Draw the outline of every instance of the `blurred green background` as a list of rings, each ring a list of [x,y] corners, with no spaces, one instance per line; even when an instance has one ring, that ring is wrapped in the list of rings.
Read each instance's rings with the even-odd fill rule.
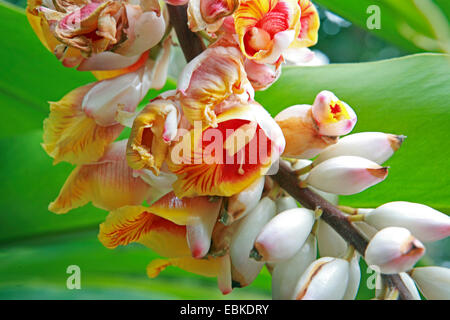
[[[145,273],[146,266],[156,255],[138,244],[112,250],[104,248],[97,239],[98,225],[105,217],[106,213],[89,205],[64,215],[55,215],[47,211],[48,203],[55,198],[72,167],[63,163],[55,166],[40,146],[42,139],[42,122],[48,113],[48,101],[55,101],[74,88],[94,80],[93,75],[65,68],[41,45],[31,29],[23,13],[24,0],[11,1],[14,5],[0,3],[1,48],[0,71],[0,98],[3,122],[0,131],[1,162],[0,171],[0,299],[270,299],[270,275],[265,269],[252,285],[243,289],[235,289],[230,295],[222,296],[216,286],[216,280],[197,276],[170,267],[156,279],[148,279]],[[342,203],[362,207],[376,206],[395,199],[424,203],[445,212],[450,213],[450,138],[449,119],[450,68],[448,56],[449,40],[448,16],[450,9],[448,0],[339,0],[318,0],[322,25],[316,50],[320,50],[334,64],[320,67],[286,67],[279,81],[267,91],[259,93],[256,99],[274,114],[291,104],[310,103],[318,92],[325,89],[332,90],[358,112],[359,120],[355,131],[381,131],[407,135],[408,139],[402,148],[389,163],[392,169],[387,181],[356,196],[343,198]],[[428,254],[420,263],[450,266],[449,243],[447,239],[427,246]],[[66,270],[69,265],[78,265],[81,269],[81,290],[66,290]],[[381,29],[367,30],[368,7],[373,4],[380,6]],[[363,265],[363,278],[358,297],[364,299],[374,297],[364,284],[368,275]],[[174,54],[173,66],[183,65],[178,54]],[[175,82],[169,81],[165,89],[173,88]],[[158,93],[150,92],[149,97]]]

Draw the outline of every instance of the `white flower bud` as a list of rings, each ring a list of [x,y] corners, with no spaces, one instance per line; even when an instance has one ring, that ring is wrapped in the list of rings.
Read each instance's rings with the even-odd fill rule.
[[[253,210],[238,222],[238,225],[232,236],[230,247],[230,254],[232,265],[232,275],[234,286],[244,287],[252,283],[263,267],[265,263],[257,261],[249,257],[251,251],[253,247],[255,239],[261,230],[271,218],[275,216],[276,208],[274,201],[267,197],[264,197]]]
[[[427,299],[434,300],[450,300],[450,269],[443,267],[432,266],[426,267],[414,268],[411,273],[411,276],[414,280],[422,293]]]
[[[280,213],[290,209],[293,209],[298,207],[298,205],[296,201],[293,197],[289,196],[285,196],[278,198],[276,201],[277,213]]]
[[[430,207],[421,204],[399,201],[385,204],[364,215],[364,220],[371,225],[379,229],[391,226],[401,227],[406,228],[412,232],[420,241],[427,242],[436,241],[450,236],[450,217]]]
[[[388,274],[400,273],[411,269],[418,260],[422,257],[425,252],[425,248],[420,241],[419,241],[411,235],[410,231],[404,228],[392,227],[391,227],[380,230],[370,241],[365,253],[365,259],[368,265],[374,265],[380,268],[381,273]]]
[[[265,177],[260,177],[262,178],[258,179],[252,184],[241,192],[233,196],[228,199],[228,204],[226,210],[222,216],[221,219],[224,224],[228,225],[239,219],[243,218],[247,214],[256,207],[261,198],[262,192],[264,188],[264,183]]]
[[[332,92],[326,91],[322,91],[317,96],[312,107],[312,114],[318,128],[319,134],[326,136],[339,136],[347,134],[352,131],[357,121],[357,116],[352,108],[344,102],[339,100]]]
[[[307,269],[298,281],[292,298],[296,300],[339,300],[343,298],[347,288],[349,275],[349,265],[348,261],[342,259],[327,257],[323,257],[313,262]]]
[[[274,262],[286,260],[294,256],[297,251],[302,247],[307,238],[310,233],[315,220],[313,211],[303,208],[295,208],[282,212],[271,219],[267,225],[266,224],[257,237],[254,245],[258,258],[264,261]]]
[[[318,237],[318,245],[320,256],[337,257],[342,256],[346,252],[348,247],[346,241],[330,226],[322,219],[320,219],[319,222],[317,237]]]
[[[201,258],[205,256],[208,252],[210,248],[212,232],[215,224],[216,224],[219,213],[219,211],[215,212],[208,212],[210,213],[198,216],[194,216],[189,218],[186,226],[186,236],[188,245],[194,258]]]
[[[351,156],[340,156],[322,162],[311,170],[306,180],[306,183],[320,190],[331,193],[341,195],[350,195],[358,193],[382,181],[387,177],[388,171],[388,167],[382,167],[371,161],[363,158]]]
[[[359,254],[355,254],[355,255],[350,262],[349,270],[349,274],[348,285],[346,291],[344,295],[343,300],[354,300],[356,297],[359,287],[361,276],[361,272],[359,262],[360,258]]]
[[[405,137],[391,134],[387,134],[379,132],[365,132],[349,135],[342,138],[335,144],[329,146],[319,154],[319,155],[314,161],[314,165],[317,165],[322,162],[329,159],[340,156],[356,156],[365,158],[381,165],[383,163],[389,159],[400,147]]]
[[[304,272],[317,257],[317,249],[316,240],[313,235],[310,235],[302,247],[291,259],[275,264],[272,273],[272,298],[275,300],[284,300],[292,298],[298,280]]]
[[[399,273],[399,275],[406,287],[410,293],[414,300],[421,300],[421,297],[414,282],[414,281],[407,273],[403,272],[401,273]]]
[[[218,283],[218,287],[222,293],[223,294],[225,295],[231,293],[232,289],[231,265],[230,255],[226,255],[220,258],[220,270],[217,279]]]

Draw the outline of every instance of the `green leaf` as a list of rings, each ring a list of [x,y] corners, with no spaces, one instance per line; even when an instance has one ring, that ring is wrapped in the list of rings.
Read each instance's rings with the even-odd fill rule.
[[[387,164],[391,166],[390,173],[386,181],[357,195],[349,197],[342,197],[342,203],[359,207],[373,207],[389,201],[400,200],[423,203],[444,211],[450,213],[450,198],[448,192],[448,184],[450,176],[450,143],[448,125],[450,114],[448,103],[450,88],[450,63],[449,56],[438,54],[422,54],[397,59],[368,63],[330,65],[318,67],[286,67],[281,77],[269,90],[257,94],[256,99],[274,115],[288,106],[298,104],[312,104],[316,95],[323,90],[330,90],[353,107],[358,116],[358,124],[353,132],[368,131],[378,131],[409,136],[402,147]]]
[[[244,290],[235,290],[229,295],[223,296],[217,288],[216,279],[203,277],[191,274],[177,268],[169,267],[155,279],[149,279],[146,274],[146,266],[150,261],[159,256],[139,244],[134,244],[112,250],[105,248],[97,239],[97,229],[88,229],[74,232],[65,232],[60,234],[31,238],[27,240],[4,244],[0,246],[0,258],[2,262],[0,266],[0,299],[158,299],[266,299],[271,298],[267,291],[270,284],[270,277],[267,271],[263,272],[257,280],[251,286]],[[79,267],[81,272],[81,290],[67,290],[66,282],[70,274],[66,274],[67,266],[75,265]]]
[[[434,42],[430,44],[430,40],[436,40],[436,36],[432,24],[436,21],[430,21],[415,4],[413,0],[380,0],[376,1],[368,0],[316,0],[316,2],[333,12],[354,23],[364,29],[372,32],[376,35],[395,44],[412,53],[426,51],[432,51],[441,52]],[[381,25],[379,29],[369,29],[367,23],[368,19],[374,13],[367,9],[374,4],[380,8]],[[450,12],[450,5],[448,0],[435,0],[434,2],[448,19]],[[419,1],[433,1],[431,0],[416,0]]]

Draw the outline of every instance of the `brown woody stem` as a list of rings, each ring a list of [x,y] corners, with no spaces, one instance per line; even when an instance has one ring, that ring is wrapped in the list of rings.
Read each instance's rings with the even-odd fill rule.
[[[321,218],[327,223],[363,256],[367,247],[368,243],[367,239],[360,233],[339,209],[311,190],[307,188],[301,188],[296,174],[284,163],[280,162],[280,168],[277,174],[272,176],[272,179],[278,183],[282,188],[305,207],[314,210],[319,207],[323,212]],[[188,29],[186,6],[177,6],[167,5],[171,23],[175,29],[180,44],[186,59],[189,62],[206,49],[200,37]],[[400,299],[407,300],[412,300],[413,298],[398,274],[393,275],[382,275],[383,278],[391,288],[398,288]]]

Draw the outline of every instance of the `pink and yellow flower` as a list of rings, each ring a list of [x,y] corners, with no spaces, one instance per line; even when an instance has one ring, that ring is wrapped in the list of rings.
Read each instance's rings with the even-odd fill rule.
[[[75,67],[92,58],[97,62],[90,62],[82,68],[86,69],[89,64],[92,71],[98,68],[107,68],[111,70],[125,68],[135,63],[143,53],[158,44],[164,34],[166,26],[158,1],[154,0],[143,1],[138,4],[133,4],[126,1],[63,1],[59,0],[51,2],[38,0],[28,0],[27,17],[33,29],[45,47],[54,53],[57,58],[67,67]],[[99,63],[98,59],[104,57],[104,63]],[[146,32],[151,27],[153,32]]]
[[[241,50],[246,57],[260,63],[266,63],[273,64],[279,60],[284,50],[288,48],[300,34],[301,25],[300,20],[301,14],[301,10],[297,0],[264,0],[260,1],[250,0],[243,0],[234,14],[234,20],[236,32],[239,38],[239,43]]]
[[[169,169],[177,175],[178,179],[173,185],[176,194],[180,197],[204,195],[230,196],[242,191],[267,172],[273,162],[277,160],[283,151],[285,142],[281,130],[263,107],[253,102],[248,104],[238,104],[219,115],[217,119],[217,127],[207,126],[194,128],[181,137],[181,141],[173,145],[167,160]]]

